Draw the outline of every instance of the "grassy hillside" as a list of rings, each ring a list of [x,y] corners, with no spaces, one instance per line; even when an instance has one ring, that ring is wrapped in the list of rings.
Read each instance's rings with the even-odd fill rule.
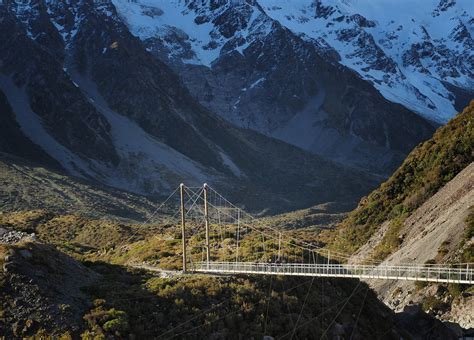
[[[65,175],[61,172],[9,154],[0,152],[0,213],[38,209],[45,209],[63,214],[68,213],[80,214],[97,218],[103,218],[127,220],[144,220],[156,207],[156,202],[148,198]],[[156,200],[161,203],[162,198]]]
[[[65,339],[82,338],[198,338],[229,339],[248,338],[261,339],[265,334],[280,338],[291,338],[293,331],[298,338],[332,338],[338,335],[345,337],[397,339],[408,336],[397,324],[394,314],[378,300],[366,285],[355,280],[303,279],[299,278],[242,276],[230,277],[191,275],[164,277],[121,265],[126,263],[142,261],[165,268],[177,268],[180,263],[179,227],[170,225],[138,227],[68,215],[57,215],[43,211],[0,214],[0,224],[6,228],[34,232],[42,243],[25,243],[0,247],[0,265],[5,260],[8,264],[0,269],[0,333],[10,337],[41,336],[56,335]],[[242,258],[250,258],[262,250],[260,236],[248,233],[242,245]],[[194,251],[198,242],[202,243],[202,232],[190,237],[189,244],[190,251],[195,260],[200,259],[201,251]],[[226,245],[236,239],[229,229],[224,234]],[[276,252],[276,243],[267,240],[265,247],[271,252]],[[301,258],[301,254],[293,248],[291,253],[284,253],[289,258]],[[214,256],[224,259],[232,255],[225,252],[213,251]],[[218,241],[218,235],[212,234],[213,244]]]
[[[396,235],[401,222],[413,211],[422,204],[474,160],[474,101],[467,107],[446,125],[439,128],[431,139],[417,146],[393,175],[377,189],[368,196],[362,199],[358,206],[338,227],[336,234],[326,235],[326,239],[333,247],[346,252],[353,252],[366,243],[372,234],[386,221],[390,221],[390,231],[386,234],[388,247],[385,253],[390,252],[390,243],[398,242],[389,235]]]

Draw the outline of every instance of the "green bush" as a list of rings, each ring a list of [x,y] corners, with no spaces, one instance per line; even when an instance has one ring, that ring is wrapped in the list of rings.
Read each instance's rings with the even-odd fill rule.
[[[438,310],[442,308],[444,304],[444,303],[433,296],[429,296],[424,299],[422,306],[424,311],[434,310]]]
[[[398,249],[402,241],[399,234],[403,227],[404,217],[398,217],[390,222],[390,224],[380,243],[374,248],[371,258],[372,260],[379,261],[383,260],[394,252]]]
[[[128,334],[129,328],[128,316],[127,316],[126,312],[113,308],[107,309],[105,308],[106,302],[104,299],[96,299],[94,302],[94,308],[85,315],[84,314],[84,319],[87,323],[89,327],[87,331],[83,333],[83,338],[89,335],[99,336],[99,337],[111,335],[120,336],[124,336]]]
[[[461,285],[455,283],[452,283],[448,284],[448,290],[451,295],[455,298],[460,296],[462,292],[462,290]]]
[[[474,160],[474,100],[469,106],[446,125],[439,128],[431,139],[417,146],[408,156],[403,163],[389,179],[367,197],[362,200],[359,205],[337,228],[337,235],[332,237],[332,247],[347,252],[354,252],[364,244],[383,222],[392,219],[396,219],[415,210]],[[469,227],[469,233],[474,234],[473,227]]]
[[[108,321],[104,323],[103,328],[107,333],[118,334],[123,334],[128,331],[129,327],[128,322],[125,317],[120,317]]]
[[[468,217],[466,219],[466,227],[462,244],[461,245],[463,251],[461,255],[461,262],[466,263],[474,263],[474,245],[471,239],[474,238],[474,206],[471,206]]]
[[[428,286],[428,282],[422,281],[416,281],[415,283],[415,287],[417,291],[418,291]]]

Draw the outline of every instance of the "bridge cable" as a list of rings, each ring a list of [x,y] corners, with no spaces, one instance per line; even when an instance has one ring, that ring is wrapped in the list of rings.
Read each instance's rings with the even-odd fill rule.
[[[289,238],[299,243],[304,245],[310,249],[317,249],[322,251],[325,248],[306,242],[307,241],[300,240],[294,237],[290,236]],[[216,195],[218,196],[225,202],[226,206],[228,205],[234,208],[235,209],[240,209],[237,207],[225,198],[214,189],[213,188],[208,186],[209,189],[215,192]],[[350,259],[351,257],[345,254],[338,252],[333,251],[333,253],[340,254],[338,257],[346,259]],[[252,220],[255,221],[257,219],[250,214],[243,210],[242,211],[243,213]],[[274,228],[269,226],[264,226],[268,229],[275,232],[279,232],[278,230]],[[257,229],[249,226],[250,229],[256,230]],[[298,247],[302,247],[297,244],[294,244]],[[381,263],[380,261],[376,263]],[[258,231],[261,232],[263,231]]]
[[[314,282],[315,276],[313,276],[311,282],[304,300],[301,308],[300,311],[299,315],[295,324],[291,335],[290,340],[292,340],[294,336],[300,320],[302,314],[307,301],[309,295]],[[314,261],[314,256],[313,259]]]
[[[180,336],[187,333],[205,326],[205,324],[200,324],[202,325],[198,325],[190,329],[177,334],[169,337],[168,339],[172,339]],[[222,316],[217,319],[212,321],[212,322],[216,322],[224,319],[231,315],[235,314],[239,311],[237,310],[233,311],[232,311]]]
[[[357,317],[356,320],[355,324],[351,333],[349,340],[352,340],[353,335],[355,331],[357,325],[363,309],[368,294],[369,288],[368,284],[366,287],[366,289],[362,304]]]
[[[294,246],[301,249],[305,249],[309,251],[322,252],[328,251],[328,257],[348,259],[352,258],[349,256],[343,255],[339,252],[333,251],[330,254],[328,250],[324,248],[301,240],[292,236],[288,236],[289,241],[284,241],[284,243]],[[224,202],[224,206],[227,211],[223,211],[218,207],[213,206],[224,214],[222,215],[229,217],[231,221],[236,221],[235,217],[229,213],[233,210],[237,212],[239,208],[234,205],[212,188],[209,189],[218,197],[220,202]],[[247,227],[252,230],[261,234],[263,238],[268,234],[264,229],[263,231],[259,228],[254,227],[248,223]],[[242,210],[244,214],[252,220],[255,221],[256,219],[251,215]],[[380,266],[381,261],[371,261],[369,262]],[[272,234],[267,237],[271,240],[277,239]],[[278,230],[271,227],[267,226],[265,227],[271,230],[277,232]],[[266,248],[263,249],[264,256],[266,256]],[[328,263],[332,262],[329,259]],[[409,264],[411,265],[406,266],[413,266],[413,264]]]
[[[331,322],[325,330],[320,338],[321,340],[325,336],[333,324],[337,319],[344,309],[359,287],[362,282],[360,279],[358,283],[356,286],[349,296],[346,300],[344,304],[341,308],[337,313]]]
[[[278,261],[281,261],[281,232],[279,232],[278,243]]]
[[[186,199],[184,205],[185,207],[185,209],[194,198],[196,194],[196,192],[195,194],[194,191],[192,196],[188,194],[188,198],[186,202]],[[177,216],[180,212],[179,208],[174,215],[172,217],[173,219],[177,217]],[[184,187],[185,191],[186,194],[186,187]],[[178,188],[179,190],[179,187]]]
[[[239,260],[239,247],[240,229],[240,224],[239,217],[237,221],[237,225],[236,240],[237,238],[236,247],[236,261],[238,264]]]
[[[181,323],[170,329],[159,335],[157,339],[158,339],[171,332],[198,318],[199,317],[215,309],[224,303],[232,299],[233,299],[232,295],[231,297],[225,299],[218,303],[213,305],[213,306],[208,309]],[[184,333],[179,333],[182,334]]]
[[[171,329],[166,331],[160,335],[156,338],[158,339],[178,328],[188,323],[209,312],[218,307],[224,303],[230,300],[234,299],[234,296],[229,296],[231,297],[225,299],[206,310],[183,322],[177,325]],[[306,285],[310,280],[298,284],[297,285],[282,291],[281,293],[286,293],[298,288],[301,286]],[[205,324],[201,324],[186,331],[172,336],[171,335],[170,339],[188,332],[205,326]],[[226,314],[220,318],[213,321],[212,322],[218,321],[232,314],[234,314],[239,311],[234,311]],[[249,304],[255,305],[253,302]]]
[[[128,238],[124,241],[127,243],[134,237],[145,224],[149,223],[156,213],[170,200],[173,195],[175,195],[179,188],[178,186],[155,210],[147,219],[137,226],[135,232]]]
[[[290,236],[292,240],[305,245],[307,250],[312,250],[316,249],[320,251],[326,250],[325,248],[309,243],[303,240],[300,240],[294,237]],[[351,258],[351,256],[333,250],[332,255],[336,254],[338,258],[341,258],[347,260]],[[237,209],[239,209],[221,195],[213,188],[209,187],[213,191],[214,191],[216,195],[220,196],[223,201],[227,204]],[[246,212],[242,210],[244,214],[252,220],[256,220],[256,218]],[[384,261],[369,261],[369,263],[378,264],[382,263]],[[278,230],[269,226],[264,226],[273,231],[278,232]],[[302,246],[296,243],[292,244],[298,247],[302,248]],[[257,230],[256,228],[250,227],[250,229]],[[259,232],[263,233],[262,231],[258,231]],[[285,242],[288,244],[290,242]]]
[[[270,275],[270,283],[268,292],[267,297],[266,309],[264,326],[264,330],[263,334],[265,337],[266,333],[267,325],[269,309],[270,302],[272,293],[272,289],[273,279],[274,275]]]
[[[348,298],[346,298],[334,304],[333,305],[317,315],[306,321],[297,327],[299,328],[303,327],[317,319],[326,314],[343,303],[347,301]],[[282,339],[287,336],[291,334],[291,330],[290,332],[288,332],[279,337],[278,339]]]
[[[190,211],[191,212],[194,206],[198,207],[200,206],[196,206],[197,201],[200,199],[202,199],[202,197],[200,197],[203,191],[203,190],[200,191],[192,194],[195,194],[195,197],[191,206],[187,209],[186,213],[186,217]],[[186,192],[186,187],[185,190]],[[202,210],[201,211],[202,213]]]

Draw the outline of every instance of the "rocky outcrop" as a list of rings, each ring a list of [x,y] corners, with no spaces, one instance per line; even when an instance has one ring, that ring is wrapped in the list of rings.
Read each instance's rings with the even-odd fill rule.
[[[271,205],[277,210],[288,209],[337,200],[342,191],[344,197],[353,202],[374,184],[373,177],[336,164],[281,142],[249,130],[236,127],[223,120],[196,101],[173,70],[148,52],[140,40],[133,36],[117,13],[111,2],[76,1],[64,2],[37,0],[27,3],[7,1],[0,5],[3,29],[0,86],[24,135],[59,163],[70,174],[136,193],[163,196],[184,180],[189,185],[199,185],[208,182],[220,187],[236,200],[256,209]],[[216,21],[222,25],[222,34],[229,35],[235,30],[225,25],[228,14],[222,12],[223,17]],[[244,15],[231,24],[243,28],[248,17]],[[147,8],[146,15],[159,16],[161,12]],[[335,184],[330,190],[326,189],[327,183]],[[297,164],[305,164],[303,171]]]
[[[470,210],[474,205],[474,162],[461,172],[407,218],[399,234],[399,239],[402,240],[398,250],[388,257],[381,265],[387,264],[436,262],[445,263],[456,263],[461,262],[460,255],[465,247],[472,247],[472,240],[465,240],[466,220]],[[397,281],[381,281],[373,280],[369,283],[378,293],[381,299],[396,311],[401,311],[408,305],[416,303],[424,306],[429,313],[441,320],[456,323],[465,329],[474,328],[474,316],[470,307],[474,302],[474,297],[470,292],[461,293],[453,291],[453,287],[449,289],[442,285],[434,284],[427,287],[420,287],[411,282]],[[360,262],[370,257],[370,251],[364,246],[354,257],[352,261]],[[372,251],[383,238],[375,234],[369,243]],[[379,228],[380,233],[386,232],[387,228]]]
[[[14,338],[28,335],[32,336],[41,329],[52,334],[59,335],[67,331],[73,334],[82,328],[82,316],[89,306],[90,300],[81,288],[89,285],[98,279],[98,275],[67,255],[57,252],[53,247],[35,243],[27,243],[20,246],[15,246],[7,248],[5,256],[2,260],[4,264],[0,274],[2,284],[1,295],[2,317],[5,321],[0,324],[0,332],[7,337]]]
[[[21,97],[22,93],[27,99],[29,106],[42,121],[49,133],[61,144],[82,157],[116,163],[117,159],[110,135],[110,125],[84,97],[81,92],[73,83],[61,65],[64,57],[63,43],[59,34],[49,20],[46,7],[40,2],[32,2],[29,6],[18,3],[0,5],[0,66],[0,87],[7,96],[12,106],[18,100],[25,100]],[[19,105],[13,108],[16,113],[20,114],[21,107]],[[28,25],[23,25],[18,21],[23,18]]]
[[[416,143],[429,137],[433,130],[432,125],[408,110],[384,99],[377,90],[349,69],[339,64],[342,56],[322,38],[299,35],[271,16],[271,11],[258,1],[236,3],[224,2],[217,4],[196,2],[159,4],[160,14],[143,25],[137,16],[147,17],[148,5],[118,1],[113,1],[120,15],[134,34],[141,38],[147,49],[177,71],[192,94],[199,102],[233,123],[280,139],[325,157],[387,175],[396,167]],[[395,62],[385,55],[372,36],[364,31],[347,29],[340,32],[342,40],[356,38],[361,50],[353,54],[370,60],[368,68],[388,73],[398,73]],[[374,23],[359,15],[347,16],[348,22],[364,27],[374,27]],[[168,21],[174,12],[182,13],[182,25]]]
[[[34,233],[33,234],[29,234],[24,232],[8,229],[1,226],[0,227],[0,243],[3,244],[14,244],[27,241],[35,241],[36,237]]]

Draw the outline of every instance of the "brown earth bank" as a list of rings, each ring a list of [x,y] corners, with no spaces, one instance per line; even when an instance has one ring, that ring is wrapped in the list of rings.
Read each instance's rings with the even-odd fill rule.
[[[469,216],[473,214],[474,200],[474,163],[472,163],[461,172],[421,206],[412,213],[404,222],[397,235],[400,241],[397,251],[390,255],[380,264],[421,263],[460,263],[464,261],[463,255],[472,249],[474,242],[473,236],[467,238],[469,227]],[[407,305],[420,304],[427,312],[441,320],[456,323],[465,328],[474,328],[474,292],[471,287],[465,287],[454,284],[447,285],[439,284],[425,284],[402,281],[383,281],[375,280],[369,282],[384,302],[396,311],[402,311]],[[370,258],[374,250],[381,243],[390,228],[382,227],[351,259],[351,263],[360,262]]]

